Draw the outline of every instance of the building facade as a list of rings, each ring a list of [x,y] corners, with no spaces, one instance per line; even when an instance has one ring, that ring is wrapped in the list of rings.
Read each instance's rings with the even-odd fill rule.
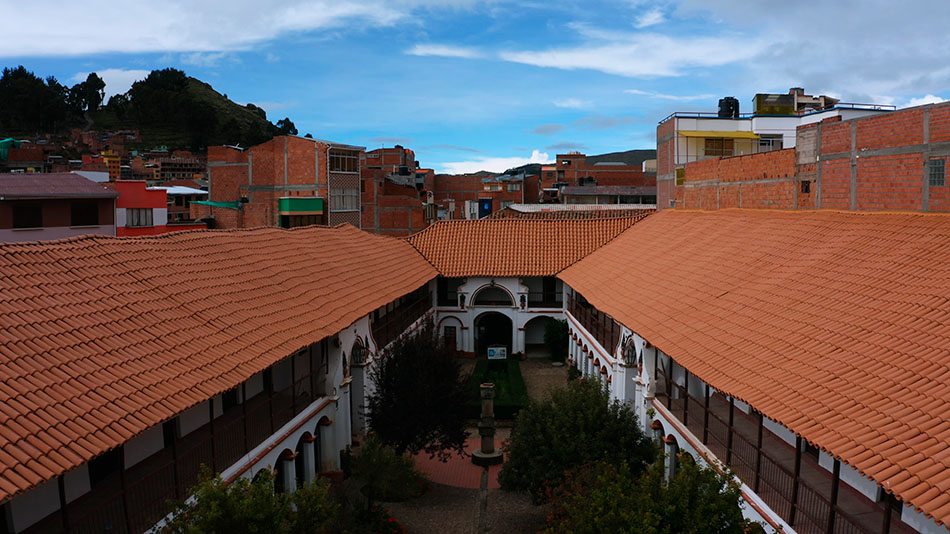
[[[753,113],[738,113],[738,101],[732,106],[725,105],[727,98],[720,102],[720,112],[699,113],[691,112],[676,112],[663,119],[657,127],[657,167],[658,209],[674,208],[676,200],[676,187],[683,184],[684,168],[688,163],[714,158],[750,155],[796,147],[798,127],[819,123],[825,120],[846,120],[874,115],[886,114],[895,110],[893,105],[843,103],[826,96],[813,97],[805,94],[801,88],[792,88],[787,95],[777,94],[757,94],[753,100],[754,108]]]
[[[335,225],[347,222],[359,228],[361,224],[361,193],[360,164],[365,148],[295,136],[278,136],[269,141],[245,150],[234,147],[208,147],[209,202],[202,207],[200,201],[196,203],[195,219],[212,216],[218,228],[249,228],[261,226],[278,226],[286,228],[317,224]]]
[[[45,174],[35,173],[31,174],[0,174],[0,242],[13,242],[61,239],[88,234],[116,235],[115,206],[118,193],[76,174],[68,173]]]

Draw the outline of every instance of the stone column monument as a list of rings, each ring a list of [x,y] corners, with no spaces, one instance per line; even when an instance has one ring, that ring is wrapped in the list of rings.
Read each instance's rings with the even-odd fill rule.
[[[494,418],[493,404],[494,392],[494,384],[490,383],[484,383],[480,385],[481,391],[481,419],[478,425],[479,433],[481,437],[481,448],[473,452],[472,457],[472,462],[477,465],[485,467],[502,463],[503,459],[502,452],[495,449],[494,442],[494,437],[496,428]]]

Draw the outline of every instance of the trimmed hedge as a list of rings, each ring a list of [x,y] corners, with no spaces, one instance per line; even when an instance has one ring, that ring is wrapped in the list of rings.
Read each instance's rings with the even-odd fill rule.
[[[468,417],[474,419],[480,418],[481,412],[481,401],[480,384],[488,382],[495,383],[494,411],[496,419],[514,419],[523,407],[528,405],[529,399],[526,386],[520,370],[520,362],[514,359],[502,360],[489,360],[481,359],[476,362],[474,370],[471,376],[469,388],[471,392],[467,406]]]

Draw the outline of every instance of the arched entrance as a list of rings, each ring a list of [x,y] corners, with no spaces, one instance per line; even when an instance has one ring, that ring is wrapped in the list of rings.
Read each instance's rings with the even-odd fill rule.
[[[512,320],[507,316],[501,313],[495,312],[486,312],[476,317],[474,322],[475,328],[475,343],[476,355],[480,357],[487,355],[487,348],[492,345],[503,345],[507,347],[509,356],[512,351],[513,325]]]
[[[556,320],[548,316],[539,316],[531,319],[525,325],[525,353],[528,358],[546,358],[550,357],[550,352],[545,342],[545,332],[547,325]]]

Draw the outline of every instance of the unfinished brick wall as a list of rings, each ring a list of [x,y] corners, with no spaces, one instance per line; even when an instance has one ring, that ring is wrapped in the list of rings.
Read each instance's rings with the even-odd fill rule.
[[[904,210],[917,211],[921,209],[922,198],[922,157],[918,154],[901,156],[862,157],[857,159],[856,202],[856,210]]]
[[[825,209],[850,209],[851,167],[850,159],[839,159],[821,162],[821,207]]]
[[[855,147],[859,150],[877,149],[923,143],[923,109],[919,107],[888,114],[863,118],[855,121],[849,121],[845,124],[856,123],[857,137]],[[841,151],[851,149],[849,147]]]
[[[712,210],[730,207],[788,209],[795,209],[798,184],[795,149],[786,149],[777,151],[726,158],[707,159],[687,164],[685,168],[683,208]]]

